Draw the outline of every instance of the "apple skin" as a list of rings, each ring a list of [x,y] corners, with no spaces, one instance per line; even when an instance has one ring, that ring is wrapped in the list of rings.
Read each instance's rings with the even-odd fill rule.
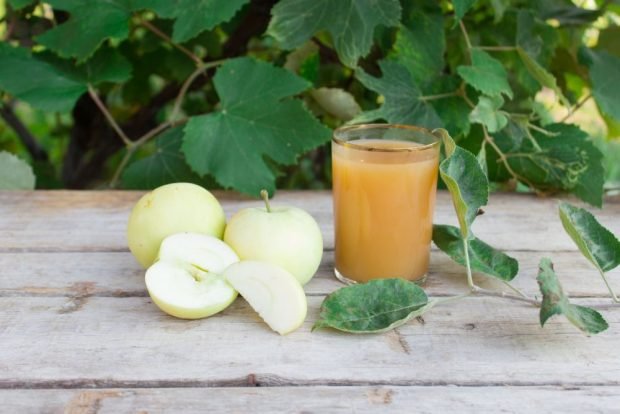
[[[302,285],[306,284],[315,274],[320,264],[323,252],[323,243],[321,231],[317,223],[312,216],[303,210],[295,207],[275,206],[268,211],[267,207],[255,208],[246,208],[236,213],[229,222],[225,231],[224,240],[237,254],[241,260],[250,260],[263,261],[274,264],[283,268],[293,275]]]
[[[181,232],[191,232],[210,235],[221,239],[223,234],[226,223],[225,214],[220,204],[212,194],[202,187],[189,183],[175,183],[162,186],[144,195],[135,205],[130,215],[127,230],[127,236],[129,249],[140,264],[146,268],[153,264],[157,257],[160,245],[164,238],[170,235]]]
[[[237,298],[237,292],[226,280],[222,274],[225,269],[239,260],[234,251],[220,239],[208,235],[193,233],[178,233],[165,238],[161,244],[158,260],[146,270],[145,281],[150,296],[154,303],[164,312],[175,317],[185,319],[195,319],[208,317],[228,307]]]

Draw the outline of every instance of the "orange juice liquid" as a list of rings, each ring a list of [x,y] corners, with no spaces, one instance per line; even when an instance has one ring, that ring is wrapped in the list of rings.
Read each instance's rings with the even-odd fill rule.
[[[335,226],[335,263],[337,272],[349,279],[359,282],[364,282],[372,279],[399,277],[411,280],[424,278],[428,269],[433,216],[438,170],[439,146],[417,151],[382,152],[381,149],[414,148],[422,145],[414,142],[379,139],[359,139],[351,142],[355,145],[377,150],[357,149],[346,145],[332,144],[333,168],[333,191]]]

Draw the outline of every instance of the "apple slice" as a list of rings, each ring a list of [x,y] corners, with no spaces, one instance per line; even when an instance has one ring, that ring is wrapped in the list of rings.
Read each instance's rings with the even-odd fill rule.
[[[242,261],[230,265],[223,273],[230,284],[238,291],[269,326],[273,330],[282,335],[292,332],[301,326],[305,319],[307,312],[307,303],[305,294],[301,285],[293,275],[279,266],[270,263],[257,261]]]
[[[221,274],[227,267],[239,260],[237,256],[231,248],[219,239],[207,235],[191,233],[178,233],[165,238],[161,245],[158,260],[147,270],[145,278],[147,289],[153,301],[162,311],[176,317],[186,319],[195,319],[207,317],[219,312],[229,306],[237,296],[237,292],[225,279]]]

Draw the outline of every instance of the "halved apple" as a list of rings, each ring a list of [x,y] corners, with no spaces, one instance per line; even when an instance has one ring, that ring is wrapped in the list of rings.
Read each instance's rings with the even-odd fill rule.
[[[292,332],[302,325],[307,313],[307,303],[305,294],[301,285],[293,275],[279,266],[270,263],[257,261],[242,261],[230,265],[223,274],[227,280],[246,300],[250,305],[272,329],[282,335]]]
[[[162,311],[176,317],[186,319],[195,319],[207,317],[219,312],[229,306],[237,296],[237,292],[225,279],[221,274],[229,266],[239,260],[235,252],[227,245],[215,237],[202,234],[190,233],[179,233],[166,237],[160,247],[158,259],[146,272],[145,280],[148,291],[153,301]]]

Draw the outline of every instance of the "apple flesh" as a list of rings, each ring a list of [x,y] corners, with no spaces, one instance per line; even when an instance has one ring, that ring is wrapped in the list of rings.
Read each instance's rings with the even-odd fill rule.
[[[143,267],[149,267],[156,259],[161,243],[166,237],[176,233],[185,232],[191,232],[210,235],[222,239],[226,222],[224,212],[219,202],[209,191],[197,185],[188,183],[175,183],[162,186],[146,194],[137,202],[132,211],[128,222],[127,235],[129,249]]]
[[[302,285],[307,283],[315,274],[320,264],[323,251],[323,243],[321,231],[317,223],[311,215],[299,208],[282,206],[270,207],[267,198],[266,192],[261,192],[267,206],[260,208],[247,208],[240,211],[233,216],[227,225],[224,236],[224,241],[233,248],[241,260],[253,260],[269,262],[283,268],[292,274]]]
[[[297,279],[286,270],[271,263],[255,261],[240,261],[229,266],[223,273],[227,280],[244,298],[269,326],[273,330],[282,335],[292,332],[302,325],[307,313],[307,303],[304,291]]]
[[[233,250],[222,241],[212,236],[192,233],[178,233],[165,238],[161,245],[158,261],[148,268],[145,278],[147,289],[154,303],[164,312],[175,317],[186,319],[195,319],[207,317],[219,312],[229,306],[237,296],[237,292],[226,280],[221,274],[228,267],[239,260]]]

